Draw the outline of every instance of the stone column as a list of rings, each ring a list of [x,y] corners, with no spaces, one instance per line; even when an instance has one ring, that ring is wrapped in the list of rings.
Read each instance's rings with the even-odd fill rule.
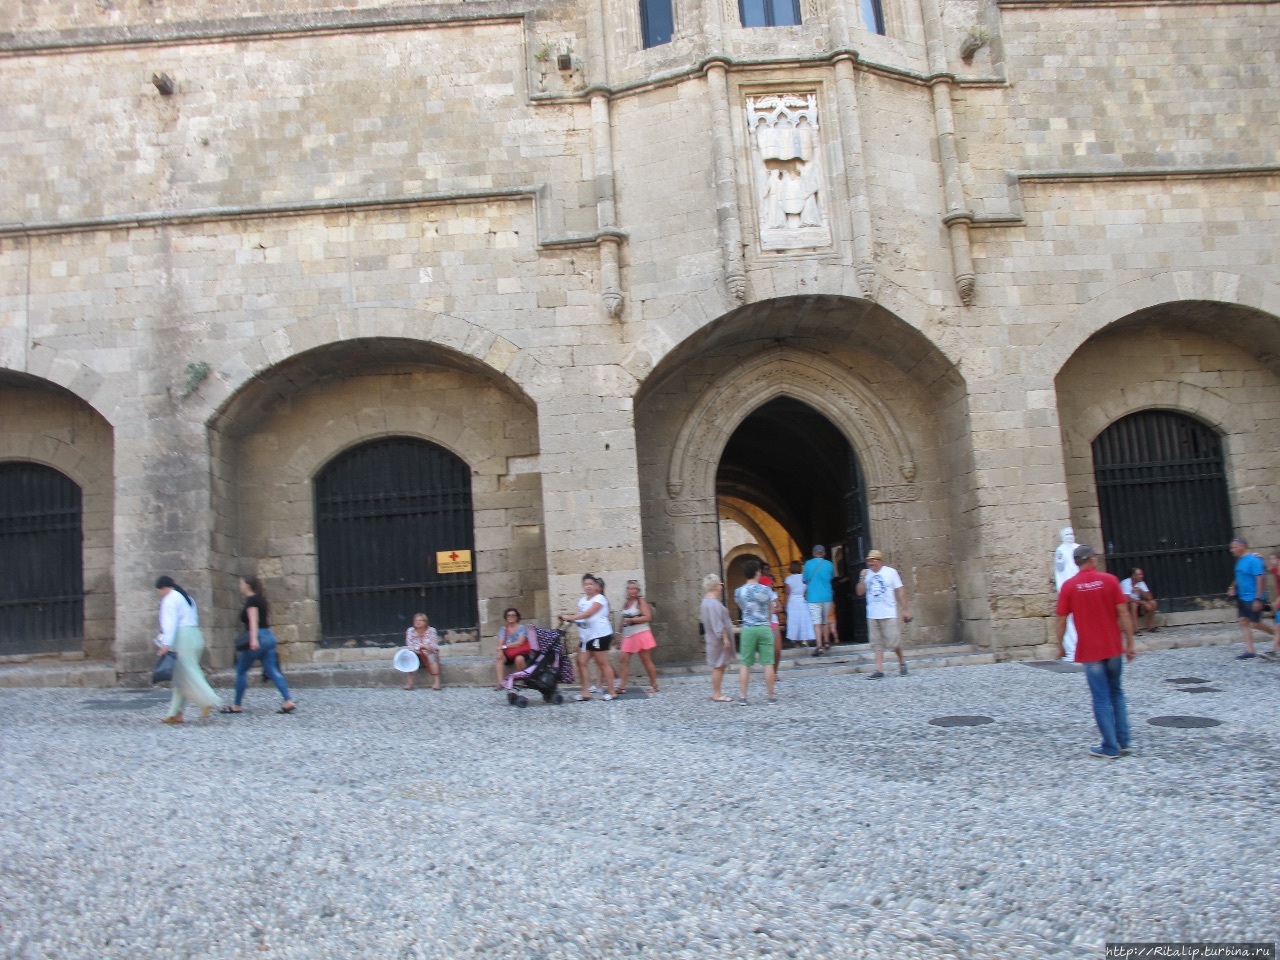
[[[581,576],[588,571],[605,578],[612,607],[617,608],[627,578],[643,579],[643,560],[640,498],[632,399],[635,380],[615,365],[572,367],[563,371],[563,387],[553,396],[539,398],[538,413],[541,475],[550,609],[553,615],[572,608],[581,593]]]
[[[938,0],[922,0],[933,107],[941,162],[946,210],[944,221],[948,229],[957,293],[965,306],[973,304],[976,284],[969,233],[972,216],[966,203],[955,142],[954,120],[951,105],[951,83],[954,79],[948,71],[945,50],[944,30]]]
[[[610,101],[606,88],[608,81],[604,26],[603,0],[596,0],[588,9],[588,30],[589,42],[588,65],[595,190],[599,236],[597,247],[600,254],[602,299],[609,318],[618,318],[624,305],[620,269],[620,234],[617,229]]]
[[[876,300],[876,275],[874,263],[874,236],[869,201],[869,193],[863,154],[863,143],[857,94],[853,54],[841,53],[834,60],[843,159],[846,181],[846,189],[849,197],[855,268],[859,286],[865,299]]]
[[[591,106],[597,222],[601,235],[598,243],[601,265],[602,298],[609,318],[618,318],[624,304],[624,296],[622,291],[619,258],[620,237],[605,231],[616,231],[616,212],[611,134],[610,101],[604,93],[597,91],[591,95]]]
[[[731,300],[736,303],[746,302],[747,287],[736,177],[736,154],[733,142],[726,65],[721,61],[713,61],[707,65],[706,72],[712,104],[713,161],[717,206],[717,220],[725,267],[726,286]]]

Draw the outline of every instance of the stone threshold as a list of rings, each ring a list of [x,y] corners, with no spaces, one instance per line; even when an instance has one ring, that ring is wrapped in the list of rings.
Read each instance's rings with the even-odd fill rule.
[[[32,657],[28,662],[0,664],[0,689],[29,688],[111,688],[130,685],[116,673],[114,662]],[[389,665],[395,648],[387,648],[385,657],[376,660],[284,664],[284,670],[291,688],[353,687],[394,687],[402,684],[405,677]],[[874,655],[867,644],[838,645],[829,655],[813,658],[807,648],[784,650],[779,672],[782,678],[870,673],[874,668]],[[1138,652],[1193,647],[1239,644],[1241,637],[1234,622],[1163,627],[1155,633],[1138,635]],[[993,653],[970,644],[956,643],[905,648],[909,669],[997,663]],[[485,687],[494,684],[492,656],[450,656],[443,659],[443,683],[453,687]],[[659,676],[669,679],[707,676],[710,672],[704,661],[658,663]],[[1050,660],[1052,652],[1045,646],[1019,648],[1012,660]],[[234,681],[234,670],[222,667],[210,672],[210,682],[220,688],[230,688]],[[632,686],[645,681],[641,665],[637,657],[632,660]],[[896,659],[890,652],[885,657],[886,672],[896,671]],[[420,686],[430,686],[426,673],[420,673],[414,682]],[[251,673],[251,684],[261,685],[260,672]],[[616,650],[610,656],[616,667]]]

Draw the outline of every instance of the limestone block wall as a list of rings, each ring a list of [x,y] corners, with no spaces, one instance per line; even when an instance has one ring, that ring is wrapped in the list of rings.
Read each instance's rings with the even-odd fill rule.
[[[256,569],[273,599],[275,628],[290,661],[312,660],[320,646],[319,585],[316,569],[313,478],[335,455],[362,442],[386,436],[411,436],[436,442],[463,458],[471,468],[475,534],[475,554],[481,635],[488,650],[506,606],[517,605],[528,618],[546,619],[548,608],[540,484],[529,462],[539,454],[535,414],[524,401],[468,372],[438,367],[416,365],[386,368],[377,374],[355,369],[324,378],[277,402],[255,425],[237,424],[244,432],[234,444],[240,572]],[[233,606],[219,611],[219,648],[226,659],[238,609]]]
[[[1274,5],[1157,4],[1089,3],[1001,3],[999,43],[1012,89],[969,89],[959,107],[962,118],[961,156],[979,213],[1007,213],[1011,201],[1006,171],[1065,171],[1117,172],[1124,168],[1172,168],[1182,170],[1277,164],[1280,148],[1263,119],[1280,111],[1275,50],[1280,14]]]
[[[172,210],[462,192],[545,184],[544,211],[548,233],[595,229],[595,200],[579,191],[580,156],[588,151],[585,105],[540,109],[529,104],[527,30],[518,17],[451,24],[447,29],[315,31],[306,20],[272,22],[279,33],[237,36],[234,22],[214,40],[90,47],[5,60],[3,78],[7,97],[21,106],[10,112],[4,158],[9,175],[0,186],[0,206],[31,222]],[[174,94],[162,97],[149,80],[157,72],[169,73],[177,85]],[[63,96],[72,87],[83,95]]]
[[[111,659],[115,633],[115,601],[113,581],[113,536],[114,516],[112,434],[110,424],[79,399],[62,390],[24,380],[0,379],[0,461],[28,461],[55,468],[80,486],[82,493],[84,617],[84,656],[93,660]]]
[[[1073,523],[1082,542],[1103,543],[1090,444],[1097,434],[1119,418],[1144,409],[1161,408],[1185,413],[1214,427],[1223,437],[1233,518],[1239,531],[1262,550],[1280,545],[1280,501],[1274,480],[1280,475],[1280,376],[1274,365],[1261,362],[1251,353],[1204,330],[1187,329],[1179,317],[1174,325],[1163,321],[1158,310],[1140,325],[1129,324],[1095,335],[1073,356],[1057,379]],[[1228,311],[1206,304],[1200,309],[1206,329]],[[1223,571],[1223,584],[1229,579],[1229,571]]]

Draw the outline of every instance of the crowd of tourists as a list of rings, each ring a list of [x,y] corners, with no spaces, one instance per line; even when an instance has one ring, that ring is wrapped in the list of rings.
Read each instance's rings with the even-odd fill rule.
[[[787,643],[812,648],[812,657],[824,656],[839,639],[833,600],[834,567],[822,545],[814,545],[810,560],[791,562],[781,597],[766,563],[749,557],[742,566],[745,580],[733,593],[741,623],[736,625],[724,603],[725,585],[717,573],[704,576],[698,618],[711,675],[711,700],[748,706],[752,668],[763,667],[765,704],[775,704],[783,637],[779,614],[785,615]],[[1140,567],[1122,581],[1101,569],[1099,554],[1089,544],[1076,544],[1067,528],[1055,562],[1060,580],[1057,605],[1058,656],[1083,665],[1102,741],[1089,752],[1110,759],[1130,752],[1130,732],[1122,681],[1123,665],[1134,658],[1137,623],[1154,632],[1158,604]],[[242,631],[236,639],[234,702],[224,705],[199,666],[204,644],[194,600],[168,575],[155,582],[160,597],[157,678],[171,679],[173,692],[165,723],[182,724],[187,702],[198,706],[202,714],[240,714],[250,669],[260,662],[264,681],[273,682],[282,699],[280,714],[297,710],[279,665],[277,639],[271,628],[268,601],[260,579],[248,575],[239,580]],[[628,692],[633,655],[649,680],[643,692],[654,696],[660,688],[652,653],[658,643],[652,631],[653,611],[638,580],[627,581],[616,627],[603,578],[587,573],[576,606],[555,616],[562,629],[572,624],[578,632],[576,701],[611,700]],[[883,679],[885,651],[893,651],[901,677],[908,674],[902,627],[914,621],[903,580],[878,549],[869,551],[853,592],[865,599],[868,641],[876,664],[868,679]],[[1239,537],[1230,544],[1236,567],[1227,592],[1235,601],[1245,647],[1237,660],[1280,659],[1280,622],[1268,627],[1262,623],[1270,577],[1280,594],[1280,553],[1272,553],[1268,563]],[[512,691],[512,678],[526,677],[547,645],[536,626],[524,623],[517,607],[505,609],[495,651],[495,689]],[[431,690],[441,690],[440,637],[424,612],[414,613],[400,657],[407,657],[405,689],[414,689],[414,673],[421,669],[431,677]],[[725,694],[724,674],[736,659],[740,678],[737,698]],[[1253,634],[1260,631],[1272,641],[1270,650],[1255,651]],[[608,655],[616,638],[619,642],[619,669],[616,675]]]

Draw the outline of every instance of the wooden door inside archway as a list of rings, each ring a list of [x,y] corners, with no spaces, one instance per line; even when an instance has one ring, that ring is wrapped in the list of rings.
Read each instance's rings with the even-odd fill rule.
[[[401,643],[415,611],[424,611],[436,629],[477,631],[479,621],[474,563],[474,531],[470,469],[464,461],[439,445],[409,436],[370,441],[343,453],[330,462],[315,479],[316,527],[322,634],[325,644],[389,645]],[[471,572],[438,572],[437,552],[472,551],[473,565]]]

